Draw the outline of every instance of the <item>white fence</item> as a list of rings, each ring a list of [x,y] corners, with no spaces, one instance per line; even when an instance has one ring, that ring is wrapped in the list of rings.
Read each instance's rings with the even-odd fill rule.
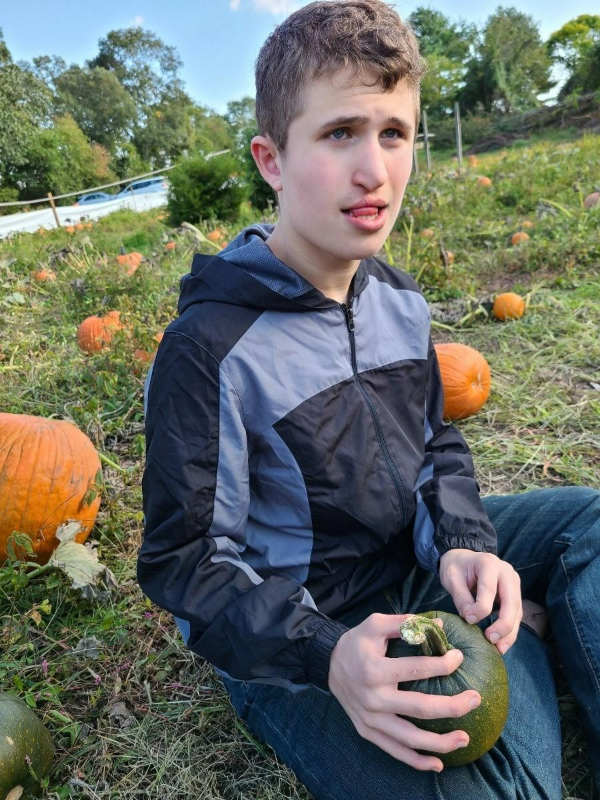
[[[128,197],[88,205],[78,206],[73,205],[69,206],[56,207],[61,226],[72,224],[85,220],[96,220],[121,208],[129,208],[135,211],[144,211],[167,204],[167,190],[162,190],[149,193],[134,194]],[[0,240],[18,232],[34,232],[40,228],[53,229],[57,227],[52,209],[48,207],[36,211],[22,212],[0,217]]]

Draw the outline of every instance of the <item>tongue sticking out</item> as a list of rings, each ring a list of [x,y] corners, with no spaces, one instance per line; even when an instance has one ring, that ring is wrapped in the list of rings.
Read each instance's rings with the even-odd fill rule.
[[[354,217],[363,216],[371,216],[378,213],[379,211],[378,207],[364,207],[360,208],[351,209],[344,212]]]

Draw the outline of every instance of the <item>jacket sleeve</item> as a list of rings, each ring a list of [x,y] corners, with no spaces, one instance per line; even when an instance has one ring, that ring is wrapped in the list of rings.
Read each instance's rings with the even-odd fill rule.
[[[166,333],[154,363],[147,398],[146,433],[146,462],[142,483],[145,529],[137,566],[138,581],[145,594],[158,605],[189,623],[188,647],[233,678],[281,685],[293,690],[315,686],[326,691],[331,651],[347,627],[320,613],[305,588],[286,576],[274,574],[262,576],[244,561],[250,495],[247,439],[240,397],[216,358],[191,338],[175,331]]]
[[[497,554],[496,533],[482,504],[475,476],[471,453],[461,433],[453,425],[443,421],[444,397],[438,362],[432,340],[429,336],[428,355],[428,369],[425,411],[425,458],[415,487],[416,507],[414,534],[414,543],[417,559],[422,567],[434,572],[438,570],[440,556],[449,549],[460,548]]]

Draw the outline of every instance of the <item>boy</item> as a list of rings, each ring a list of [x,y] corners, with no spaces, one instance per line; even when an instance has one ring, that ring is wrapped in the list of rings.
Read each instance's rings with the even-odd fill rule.
[[[410,174],[423,64],[413,35],[383,0],[336,0],[311,3],[293,14],[268,37],[256,61],[257,119],[261,133],[252,140],[252,156],[280,202],[278,224],[249,226],[218,257],[198,256],[182,282],[178,319],[168,326],[147,385],[147,460],[143,483],[146,529],[138,564],[138,579],[147,596],[175,615],[188,646],[215,665],[240,716],[295,772],[317,798],[560,798],[560,729],[548,647],[531,629],[522,628],[521,581],[527,597],[547,605],[563,662],[578,700],[595,770],[599,770],[600,646],[592,637],[600,580],[600,494],[577,487],[481,500],[468,447],[457,430],[442,421],[443,397],[426,304],[412,278],[374,258],[393,227]],[[457,649],[441,657],[385,659],[386,646],[407,614],[431,608],[452,611],[477,624],[505,657],[511,686],[510,718],[496,747],[472,765],[444,770],[438,756],[468,743],[464,730],[442,735],[422,731],[403,717],[462,717],[481,702],[474,690],[442,698],[398,690],[398,684],[413,678],[448,674],[463,660]]]

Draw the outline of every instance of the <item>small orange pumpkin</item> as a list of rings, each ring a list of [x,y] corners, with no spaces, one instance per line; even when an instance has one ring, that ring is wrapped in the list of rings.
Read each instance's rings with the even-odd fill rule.
[[[74,234],[75,232],[75,227],[71,225],[65,227],[65,231],[70,234]]]
[[[430,228],[426,228],[421,231],[420,236],[423,238],[429,239],[434,237],[435,236],[435,232],[434,230]]]
[[[87,352],[97,352],[102,350],[108,345],[116,331],[125,327],[120,320],[120,312],[116,311],[110,311],[105,316],[101,317],[93,315],[85,319],[78,327],[77,336],[78,343],[81,349]]]
[[[33,276],[37,282],[56,281],[56,275],[54,271],[47,269],[43,268],[36,271]]]
[[[532,221],[528,220],[524,220],[521,224],[521,228],[531,228],[535,225],[534,224]]]
[[[84,227],[83,223],[78,223],[74,226],[76,230],[83,230],[84,228]]]
[[[174,250],[176,247],[176,242],[172,241],[168,241],[165,245],[165,250],[170,251]]]
[[[477,180],[477,185],[478,185],[485,188],[489,188],[492,186],[492,182],[490,178],[486,176],[480,176]]]
[[[492,312],[495,317],[500,320],[513,319],[520,318],[523,314],[525,310],[525,301],[519,294],[512,292],[508,292],[497,295],[494,301]]]
[[[477,166],[479,164],[479,160],[476,155],[472,154],[468,156],[469,165],[473,167]]]
[[[222,238],[223,236],[222,230],[216,229],[206,234],[206,238],[210,241],[215,242]]]
[[[490,392],[491,384],[491,374],[489,364],[479,351],[467,345],[456,343],[442,343],[435,346],[444,392],[444,409],[443,414],[445,419],[454,420],[464,419],[478,412],[487,400]]]
[[[55,536],[58,526],[73,519],[81,523],[81,528],[74,539],[81,544],[87,539],[94,524],[100,503],[99,494],[88,504],[86,494],[93,486],[100,462],[96,449],[88,437],[73,424],[67,421],[20,414],[0,413],[0,508],[0,564],[7,559],[6,547],[9,536],[15,531],[28,534],[32,540],[36,558],[31,558],[41,564],[46,563],[59,541]]]
[[[511,240],[511,245],[517,245],[521,243],[529,240],[529,235],[523,231],[518,231],[512,235]]]

